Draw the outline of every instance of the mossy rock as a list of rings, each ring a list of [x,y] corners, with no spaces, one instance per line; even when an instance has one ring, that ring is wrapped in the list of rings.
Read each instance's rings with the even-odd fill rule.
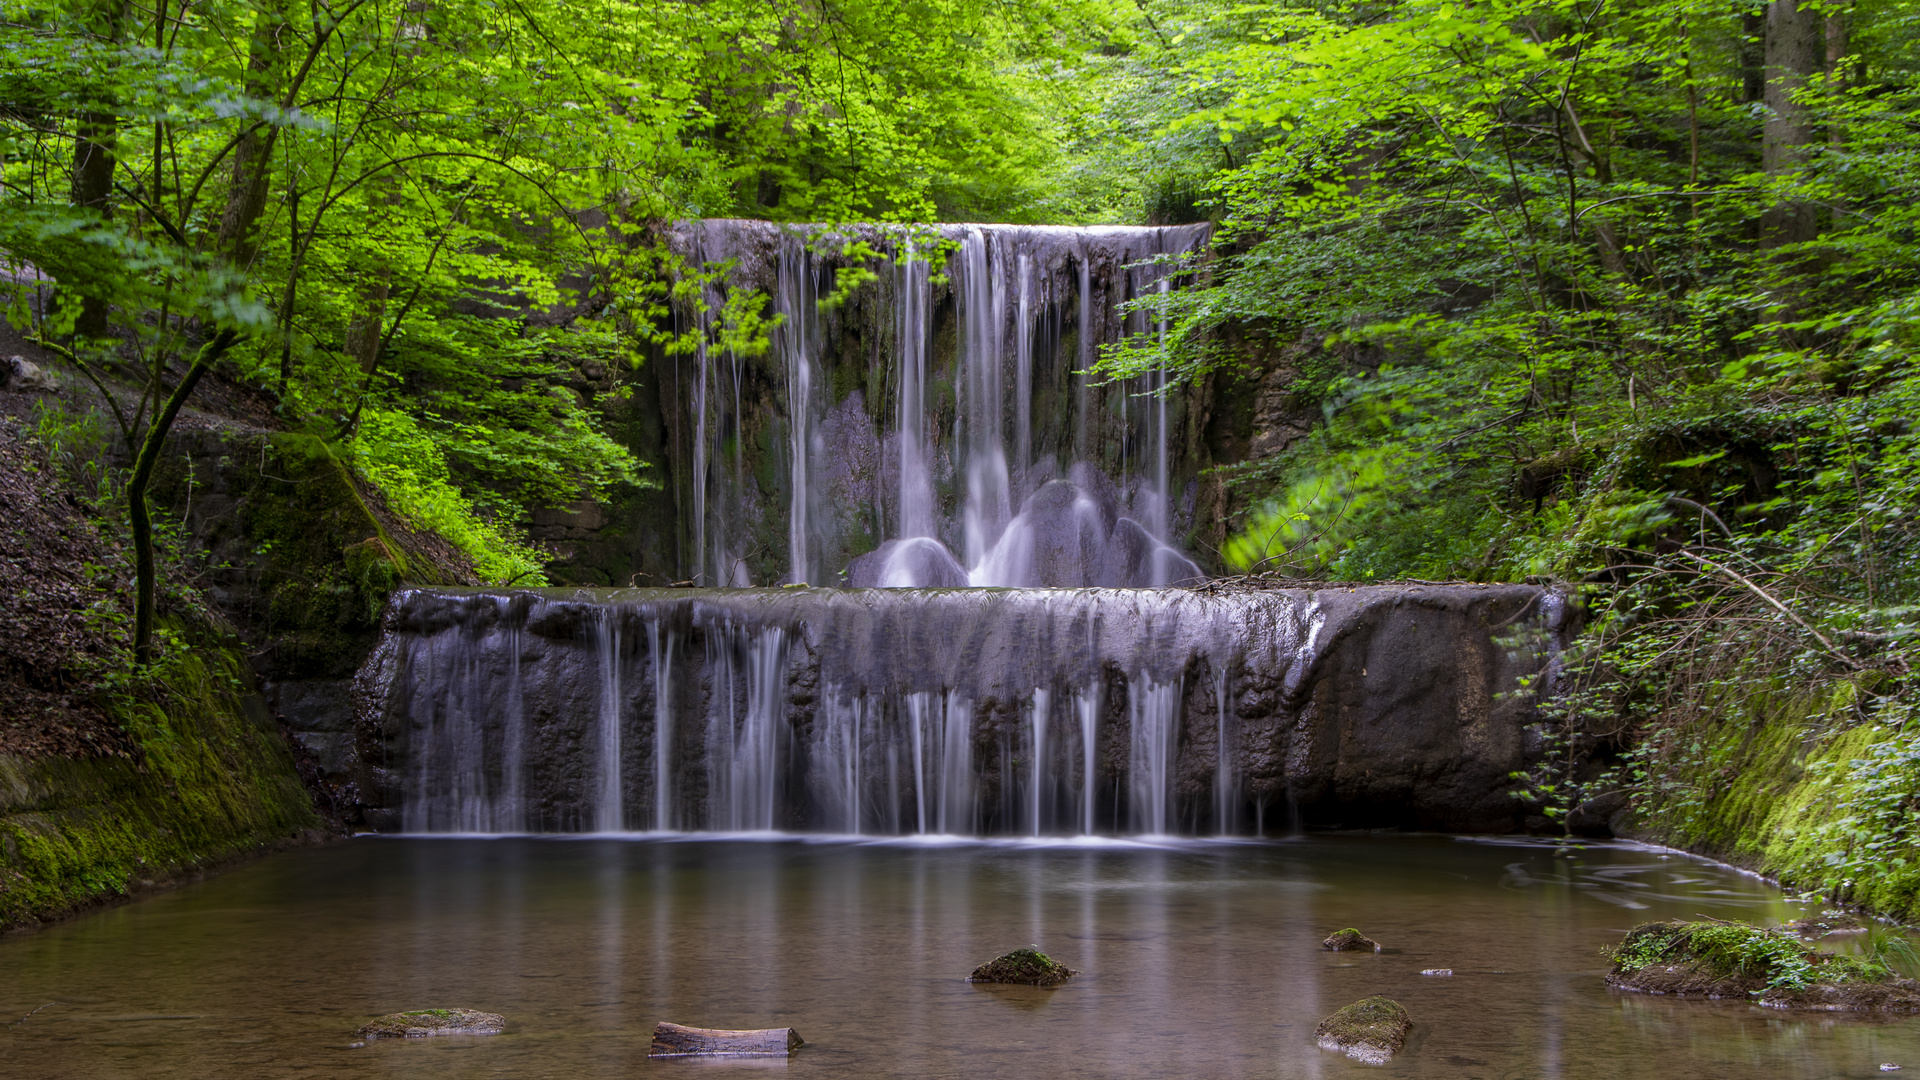
[[[1322,949],[1329,951],[1368,951],[1377,952],[1381,951],[1381,945],[1362,934],[1356,929],[1350,927],[1337,931],[1322,942]]]
[[[391,1038],[416,1038],[443,1035],[496,1035],[504,1029],[505,1019],[499,1015],[467,1009],[428,1009],[389,1014],[375,1019],[359,1028],[355,1034],[364,1039]]]
[[[1371,1064],[1384,1064],[1404,1046],[1412,1021],[1406,1009],[1396,1001],[1383,996],[1372,996],[1345,1007],[1326,1018],[1315,1029],[1316,1042],[1321,1048],[1341,1052],[1354,1059]]]
[[[1920,1012],[1920,982],[1899,977],[1883,960],[1872,956],[1820,952],[1797,937],[1791,928],[1768,929],[1729,921],[1687,922],[1675,920],[1643,924],[1630,931],[1612,954],[1614,964],[1606,978],[1611,985],[1638,992],[1710,998],[1746,998],[1771,1007],[1831,1011]]]
[[[969,976],[969,982],[1027,985],[1049,987],[1061,985],[1077,973],[1033,948],[1014,950],[977,967]]]

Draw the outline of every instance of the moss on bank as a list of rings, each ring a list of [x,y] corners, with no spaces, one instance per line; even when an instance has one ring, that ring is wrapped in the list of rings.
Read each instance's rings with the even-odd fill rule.
[[[1920,983],[1900,977],[1891,958],[1876,951],[1853,956],[1821,951],[1798,939],[1789,928],[1764,928],[1740,923],[1664,921],[1634,927],[1613,952],[1614,964],[1607,977],[1608,984],[1649,993],[1722,998],[1754,998],[1766,1006],[1824,1011],[1873,1011],[1907,1013],[1920,1011]],[[1911,949],[1904,949],[1905,960],[1912,961]]]
[[[177,653],[160,667],[153,684],[137,694],[119,695],[108,707],[135,743],[132,757],[0,757],[0,930],[26,925],[158,885],[244,855],[315,838],[323,826],[297,773],[292,753],[251,685],[251,676],[240,655],[229,647],[208,646]]]
[[[1920,730],[1910,708],[1889,702],[1868,710],[1879,674],[1863,673],[1810,692],[1777,687],[1734,700],[1716,722],[1668,734],[1649,749],[1651,780],[1636,801],[1634,835],[1707,855],[1778,878],[1788,889],[1815,892],[1907,920],[1920,919],[1920,824],[1913,801],[1920,788]]]

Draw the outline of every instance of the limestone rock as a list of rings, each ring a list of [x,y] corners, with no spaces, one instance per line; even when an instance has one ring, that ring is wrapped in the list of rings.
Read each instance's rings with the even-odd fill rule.
[[[1324,1049],[1341,1052],[1354,1059],[1371,1064],[1384,1064],[1404,1046],[1411,1019],[1406,1009],[1397,1002],[1383,996],[1372,996],[1341,1009],[1322,1021],[1314,1033],[1319,1046]]]
[[[1357,929],[1349,927],[1335,932],[1323,941],[1322,948],[1327,951],[1367,951],[1378,952],[1382,949],[1378,943],[1360,933]]]
[[[13,355],[4,362],[0,362],[0,389],[21,393],[35,392],[59,393],[59,383],[50,373],[19,355]]]
[[[505,1019],[501,1015],[466,1009],[428,1009],[390,1014],[374,1019],[357,1030],[356,1035],[366,1039],[389,1038],[414,1038],[444,1035],[496,1035],[504,1029]]]
[[[1014,950],[977,967],[969,976],[969,982],[984,983],[1017,984],[1049,987],[1061,985],[1077,973],[1033,948]]]

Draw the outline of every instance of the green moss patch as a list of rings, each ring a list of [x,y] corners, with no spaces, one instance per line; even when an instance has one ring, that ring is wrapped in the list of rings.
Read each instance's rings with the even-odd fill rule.
[[[1397,1002],[1384,996],[1372,996],[1345,1007],[1326,1018],[1317,1026],[1314,1033],[1317,1043],[1321,1048],[1343,1053],[1356,1060],[1374,1064],[1385,1063],[1403,1047],[1412,1022],[1408,1011]]]
[[[1788,928],[1769,929],[1731,922],[1685,922],[1676,920],[1643,924],[1629,932],[1613,953],[1614,964],[1606,979],[1612,985],[1641,992],[1715,998],[1749,998],[1771,1007],[1858,1011],[1920,1012],[1920,983],[1900,977],[1886,960],[1874,955],[1842,955],[1815,950]]]
[[[1378,943],[1362,934],[1357,929],[1349,927],[1335,932],[1323,941],[1322,948],[1328,951],[1365,951],[1378,952],[1382,949]]]
[[[1033,948],[1014,950],[977,967],[969,976],[969,981],[979,983],[1019,984],[1047,987],[1063,984],[1077,973]]]
[[[1836,686],[1796,692],[1783,685],[1757,692],[1744,690],[1707,704],[1717,719],[1687,730],[1664,733],[1652,748],[1653,776],[1636,802],[1634,835],[1694,851],[1778,878],[1784,886],[1871,908],[1907,921],[1920,917],[1920,822],[1910,810],[1911,793],[1920,787],[1920,729],[1901,705],[1882,709],[1866,723],[1855,706],[1856,682],[1844,679]]]
[[[29,924],[146,889],[252,853],[318,838],[323,826],[299,777],[289,748],[259,698],[251,693],[251,676],[240,653],[229,648],[207,647],[176,653],[157,667],[152,685],[111,698],[107,707],[135,746],[130,757],[58,758],[0,757],[0,929]]]

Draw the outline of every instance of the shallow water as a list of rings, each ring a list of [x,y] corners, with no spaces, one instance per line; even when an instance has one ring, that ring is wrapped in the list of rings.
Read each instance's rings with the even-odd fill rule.
[[[1807,913],[1768,885],[1724,868],[1629,845],[1589,845],[1558,854],[1552,844],[1395,835],[1317,835],[1285,842],[1058,845],[679,839],[371,839],[275,856],[191,886],[0,943],[0,1077],[720,1077],[784,1071],[794,1077],[1561,1077],[1816,1078],[1878,1075],[1881,1061],[1920,1067],[1920,1020],[1786,1014],[1738,1002],[1681,1001],[1609,990],[1599,950],[1640,920],[1698,914],[1773,921]],[[809,1043],[788,1062],[647,1061],[651,1025],[660,1019],[714,1027],[794,1026]],[[1363,1066],[1313,1046],[1312,1027],[1332,1009],[1377,992],[1404,1002],[1417,1024],[1406,1051],[1388,1066]],[[506,1035],[350,1044],[353,1028],[375,1013],[441,1005],[505,1013]],[[974,987],[962,979],[977,962],[1031,942],[1084,973],[1061,990]],[[1384,954],[1323,953],[1319,939],[1352,924],[1386,945]],[[1451,979],[1418,974],[1450,966]]]

